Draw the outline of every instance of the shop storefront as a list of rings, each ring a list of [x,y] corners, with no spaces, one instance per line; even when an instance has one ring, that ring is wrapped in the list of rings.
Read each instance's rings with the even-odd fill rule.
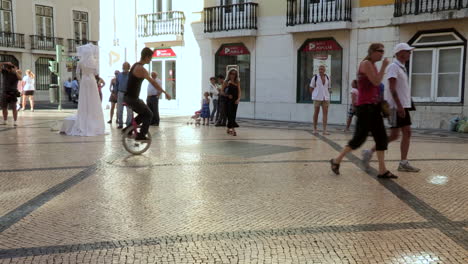
[[[222,45],[216,53],[215,62],[215,67],[217,75],[221,74],[227,76],[226,70],[227,66],[231,65],[235,65],[239,66],[239,75],[241,84],[241,88],[242,92],[241,99],[243,101],[250,101],[250,88],[251,68],[250,70],[251,62],[251,58],[249,50],[241,42],[236,44],[226,44]]]
[[[341,103],[342,79],[342,47],[332,38],[327,38],[323,39],[309,39],[302,45],[298,51],[298,71],[297,81],[298,85],[297,90],[297,103],[312,103],[311,94],[309,90],[310,83],[316,73],[317,75],[319,66],[323,65],[326,67],[326,71],[331,83],[331,97],[330,99],[332,103]]]

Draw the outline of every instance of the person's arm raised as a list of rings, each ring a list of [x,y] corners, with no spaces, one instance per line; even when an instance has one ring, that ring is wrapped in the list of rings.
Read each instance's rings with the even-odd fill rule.
[[[382,63],[382,65],[380,70],[378,73],[377,71],[372,63],[368,60],[361,62],[360,69],[361,67],[362,71],[373,85],[378,86],[382,81],[385,74],[385,70],[389,63],[389,60],[385,58]]]
[[[149,73],[143,66],[139,65],[137,66],[136,66],[133,72],[134,75],[139,78],[143,78],[147,80],[149,82],[159,91],[165,94],[166,99],[170,100],[171,98],[171,96],[164,90],[162,88],[153,78],[152,79]]]

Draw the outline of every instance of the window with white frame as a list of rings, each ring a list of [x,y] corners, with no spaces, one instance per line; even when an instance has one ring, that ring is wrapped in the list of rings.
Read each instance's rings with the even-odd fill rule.
[[[87,12],[77,11],[73,11],[74,36],[75,40],[89,40],[88,25],[89,25],[88,18],[88,14]]]
[[[421,34],[412,45],[417,48],[413,51],[410,66],[410,83],[412,90],[412,96],[416,102],[446,102],[457,103],[461,102],[462,97],[463,77],[463,63],[465,55],[465,41],[453,32],[445,32],[441,33],[435,33]]]
[[[54,36],[53,23],[53,7],[48,6],[36,5],[35,9],[36,13],[36,34],[40,36],[52,37]]]
[[[13,32],[12,17],[13,17],[12,12],[12,4],[11,0],[1,0],[0,3],[0,32],[6,32],[8,33]]]

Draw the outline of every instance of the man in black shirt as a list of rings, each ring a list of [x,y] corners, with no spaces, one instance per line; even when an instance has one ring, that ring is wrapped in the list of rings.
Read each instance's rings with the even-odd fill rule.
[[[147,140],[146,136],[148,132],[152,119],[153,115],[151,111],[148,107],[143,100],[139,99],[139,96],[143,80],[145,79],[151,83],[158,91],[165,94],[166,99],[170,100],[171,96],[165,91],[161,87],[150,75],[148,71],[144,67],[144,65],[150,63],[152,59],[153,53],[151,49],[146,47],[142,50],[141,54],[141,58],[139,62],[135,63],[132,67],[129,74],[127,87],[127,91],[125,94],[124,102],[135,112],[139,115],[134,119],[138,125],[142,124],[140,131],[136,138],[136,140],[142,141]]]
[[[0,62],[2,81],[2,99],[1,101],[3,113],[3,120],[2,125],[6,125],[8,116],[8,105],[12,109],[14,121],[14,126],[16,126],[17,114],[17,99],[20,95],[17,88],[18,84],[18,81],[22,79],[22,72],[15,65],[10,62]]]

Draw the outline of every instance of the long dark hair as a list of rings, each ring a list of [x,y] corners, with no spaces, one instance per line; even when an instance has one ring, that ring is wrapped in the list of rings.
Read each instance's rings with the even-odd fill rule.
[[[363,61],[368,60],[372,59],[371,58],[372,53],[373,53],[378,50],[384,48],[384,45],[381,43],[373,43],[369,46],[368,51],[368,53],[366,57],[363,60]]]

